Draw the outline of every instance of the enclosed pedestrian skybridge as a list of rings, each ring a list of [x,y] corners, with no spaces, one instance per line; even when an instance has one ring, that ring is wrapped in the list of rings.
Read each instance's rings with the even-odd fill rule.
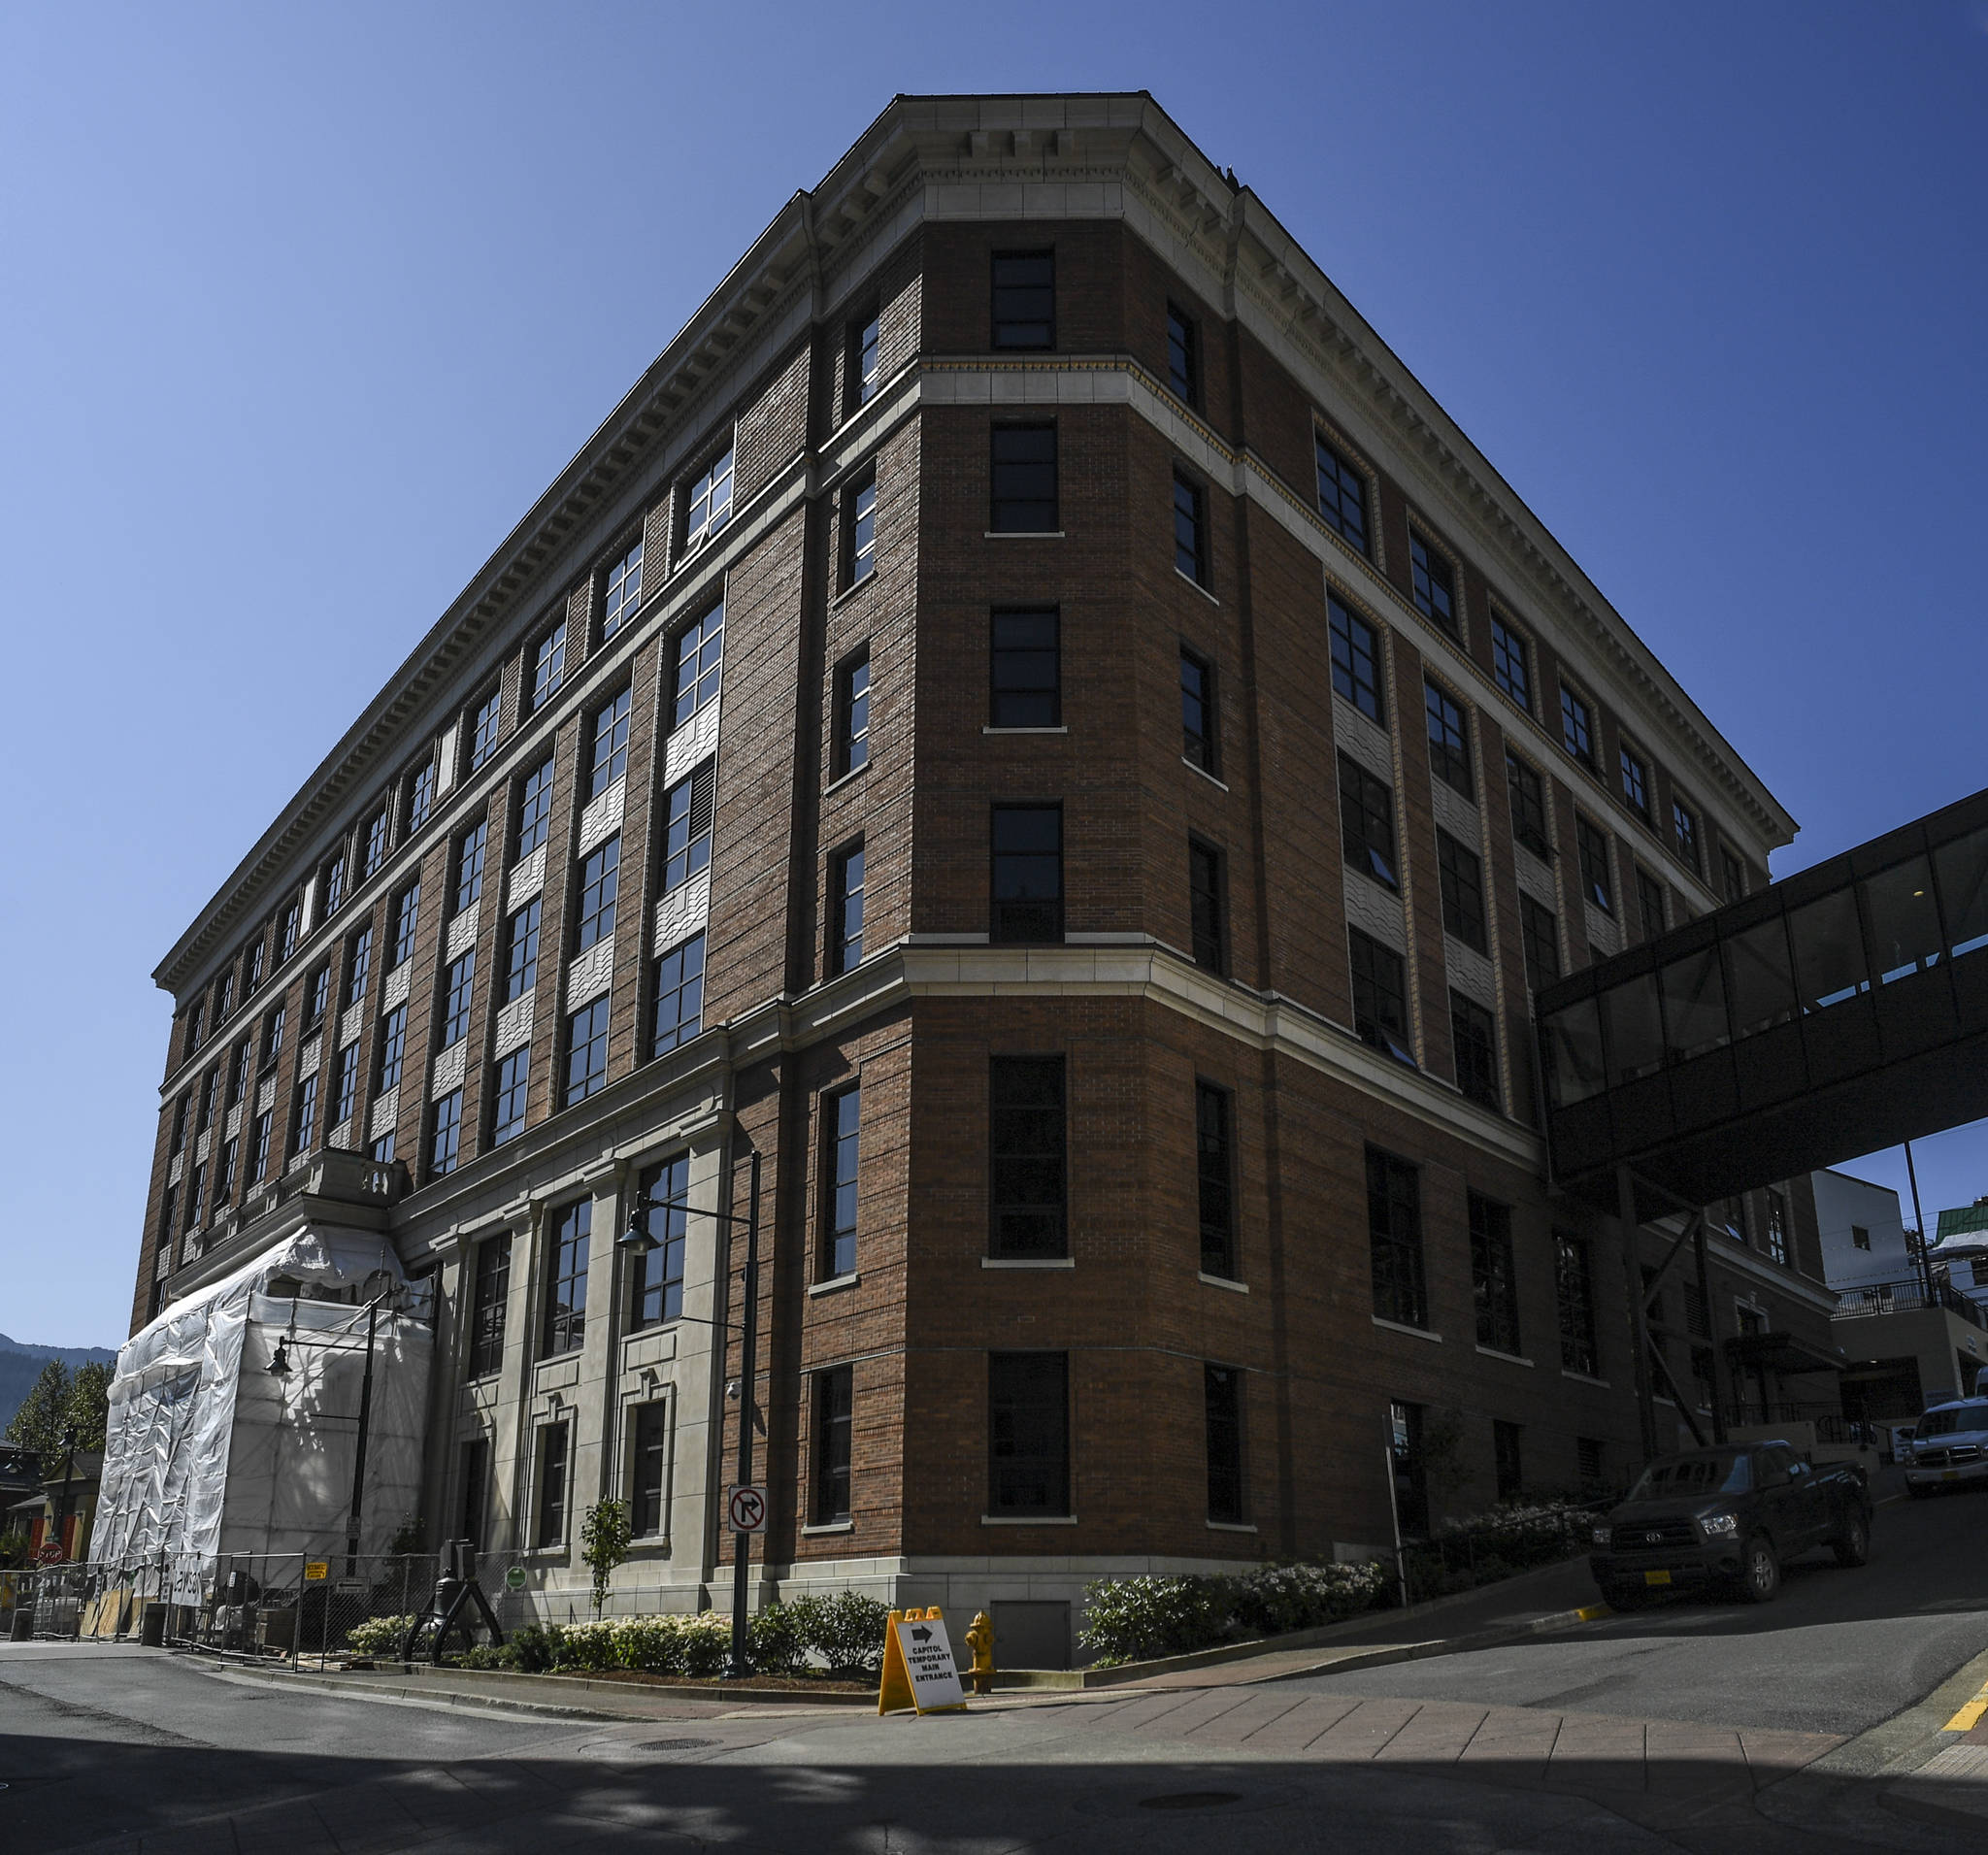
[[[1983,791],[1550,986],[1537,998],[1552,1172],[1559,1184],[1614,1210],[1620,1169],[1694,1207],[1988,1115],[1988,791]]]

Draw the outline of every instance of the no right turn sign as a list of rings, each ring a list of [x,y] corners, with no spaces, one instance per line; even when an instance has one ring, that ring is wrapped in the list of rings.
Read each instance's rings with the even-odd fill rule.
[[[759,1534],[765,1530],[767,1515],[767,1498],[764,1486],[740,1484],[732,1487],[728,1501],[728,1514],[731,1530],[741,1534]]]

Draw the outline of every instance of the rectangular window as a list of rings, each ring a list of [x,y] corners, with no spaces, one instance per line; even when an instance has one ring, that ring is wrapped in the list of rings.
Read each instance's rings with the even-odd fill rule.
[[[811,1524],[831,1525],[849,1520],[852,1428],[852,1367],[845,1366],[814,1374],[814,1433],[812,1439],[813,1469],[812,1478]]]
[[[279,964],[288,960],[296,951],[301,935],[302,902],[293,901],[283,910],[279,932]]]
[[[1392,787],[1343,753],[1338,756],[1343,858],[1347,864],[1392,890],[1398,888],[1395,867],[1396,847]]]
[[[723,451],[692,480],[685,497],[686,514],[682,546],[685,553],[718,534],[732,518],[734,477],[734,447],[728,442]]]
[[[541,920],[542,897],[535,898],[511,915],[506,927],[506,968],[501,990],[500,1004],[511,1004],[532,990],[536,984]]]
[[[1217,722],[1213,670],[1205,660],[1183,647],[1180,652],[1180,679],[1183,737],[1183,756],[1189,763],[1211,775],[1216,775]]]
[[[721,689],[724,635],[724,607],[720,602],[679,634],[676,643],[676,677],[671,730],[679,729],[717,697]]]
[[[1438,830],[1437,840],[1441,916],[1444,930],[1480,954],[1488,952],[1481,860],[1445,832]]]
[[[673,785],[664,796],[662,893],[670,894],[706,869],[711,860],[714,791],[714,761],[707,761],[689,776]]]
[[[831,865],[829,970],[832,976],[851,971],[863,958],[865,854],[861,842],[834,856]]]
[[[360,1046],[356,1041],[344,1046],[337,1052],[331,1110],[327,1125],[333,1129],[341,1128],[356,1110],[358,1093]]]
[[[216,1212],[231,1200],[238,1179],[240,1143],[239,1138],[230,1138],[223,1143],[220,1163],[220,1172],[215,1202],[215,1209]]]
[[[836,672],[834,693],[834,748],[831,765],[831,777],[840,778],[867,765],[869,754],[871,666],[867,645],[859,654],[844,662]]]
[[[177,1156],[184,1149],[189,1112],[193,1102],[191,1092],[182,1096],[175,1106],[169,1150],[169,1156]]]
[[[1628,806],[1645,824],[1652,822],[1647,770],[1641,757],[1625,745],[1618,750],[1623,799]]]
[[[1231,1101],[1228,1091],[1212,1083],[1198,1080],[1195,1093],[1198,1204],[1200,1242],[1200,1273],[1229,1280],[1241,1278],[1236,1251]]]
[[[259,1183],[267,1177],[272,1158],[274,1110],[268,1109],[257,1115],[252,1128],[250,1183]]]
[[[622,778],[625,772],[631,698],[631,691],[625,687],[618,695],[597,712],[593,718],[593,745],[587,796],[589,802],[606,791]]]
[[[1208,1518],[1221,1524],[1242,1524],[1245,1512],[1242,1451],[1242,1374],[1239,1369],[1209,1364],[1204,1366]]]
[[[567,644],[567,621],[563,613],[554,625],[540,639],[533,652],[532,667],[532,706],[535,711],[544,706],[561,687],[565,679]]]
[[[1199,324],[1184,311],[1171,300],[1167,306],[1167,339],[1169,385],[1177,399],[1190,408],[1198,408],[1200,403]]]
[[[991,486],[990,528],[993,533],[1050,534],[1059,531],[1057,428],[1052,422],[1027,425],[996,424],[991,429]]]
[[[348,849],[342,845],[320,868],[321,918],[328,917],[342,907],[348,896]]]
[[[680,1318],[687,1245],[689,1175],[689,1156],[680,1154],[643,1174],[638,1187],[646,1208],[639,1212],[643,1229],[652,1244],[631,1268],[630,1329],[638,1331]]]
[[[1468,722],[1460,704],[1434,681],[1425,681],[1425,712],[1432,772],[1467,799],[1474,800],[1474,787],[1468,738]]]
[[[547,841],[549,829],[554,765],[553,755],[548,754],[542,763],[524,778],[517,787],[514,812],[515,826],[512,855],[514,863],[528,856]]]
[[[480,896],[488,831],[487,819],[478,821],[458,842],[452,913],[459,914],[475,907]]]
[[[1727,902],[1734,902],[1743,898],[1746,892],[1745,877],[1740,859],[1721,845],[1720,857],[1724,897]]]
[[[410,835],[424,825],[432,812],[437,794],[437,764],[432,756],[410,771],[406,778],[405,797],[406,835]]]
[[[439,1178],[452,1172],[459,1163],[463,1092],[459,1087],[435,1103],[430,1110],[430,1134],[428,1153],[428,1175],[430,1178]]]
[[[1543,784],[1537,771],[1508,747],[1506,757],[1510,816],[1514,841],[1543,861],[1551,861],[1552,852],[1545,808]]]
[[[991,940],[998,944],[1038,944],[1061,942],[1063,935],[1062,814],[1060,806],[996,806],[991,811]]]
[[[1225,890],[1221,852],[1191,839],[1188,847],[1190,889],[1190,923],[1193,957],[1197,965],[1219,976],[1227,972],[1227,956]]]
[[[538,1458],[537,1524],[534,1535],[534,1545],[540,1549],[556,1548],[566,1541],[568,1441],[571,1427],[565,1422],[540,1426],[537,1433]]]
[[[260,985],[265,976],[267,952],[267,929],[248,944],[244,991],[245,998]]]
[[[379,1054],[375,1096],[388,1093],[399,1085],[404,1061],[408,1007],[403,1002],[382,1018],[378,1041]]]
[[[1176,470],[1173,480],[1173,512],[1175,546],[1176,569],[1204,587],[1209,582],[1209,560],[1207,501],[1205,489]]]
[[[1066,1253],[1066,1166],[1065,1058],[1054,1056],[995,1056],[990,1061],[989,1109],[990,1149],[990,1253],[996,1257],[1059,1257]]]
[[[820,1279],[831,1279],[853,1274],[857,1267],[859,1137],[862,1092],[857,1085],[822,1098],[822,1122],[825,1132],[824,1169],[827,1180],[824,1207],[824,1229],[818,1267]]]
[[[1678,857],[1694,875],[1701,874],[1703,869],[1697,818],[1694,812],[1681,802],[1673,800],[1673,811],[1674,844]]]
[[[1601,830],[1584,817],[1576,815],[1575,832],[1578,862],[1585,898],[1604,912],[1613,914],[1612,884],[1607,840]]]
[[[1417,1168],[1371,1145],[1366,1152],[1373,1302],[1373,1311],[1382,1319],[1422,1330],[1428,1322]]]
[[[442,1034],[439,1046],[445,1049],[451,1046],[467,1034],[474,996],[476,949],[472,947],[448,966],[445,979]]]
[[[1466,1098],[1494,1110],[1502,1107],[1498,1071],[1495,1021],[1492,1011],[1454,989],[1450,994],[1451,1028],[1458,1086]]]
[[[528,1043],[500,1059],[495,1070],[491,1130],[491,1145],[500,1145],[520,1134],[525,1128],[528,1090],[530,1050]]]
[[[1560,692],[1563,743],[1568,753],[1592,773],[1596,766],[1590,712],[1586,703],[1563,682]]]
[[[545,1313],[542,1330],[541,1357],[548,1357],[579,1350],[583,1344],[591,1225],[592,1200],[584,1197],[552,1213],[548,1218]]]
[[[191,1231],[197,1229],[203,1221],[207,1169],[206,1164],[196,1164],[192,1170],[186,1210],[186,1230]]]
[[[231,1109],[240,1103],[245,1097],[252,1067],[252,1052],[250,1041],[244,1039],[237,1045],[230,1061],[227,1090],[227,1103]]]
[[[1598,1356],[1588,1245],[1585,1240],[1565,1231],[1555,1231],[1556,1288],[1562,1369],[1592,1376],[1598,1375]]]
[[[1871,1234],[1868,1228],[1852,1224],[1851,1229],[1853,1247],[1869,1251],[1872,1247]]]
[[[630,1518],[632,1532],[638,1540],[658,1537],[664,1533],[664,1497],[667,1464],[667,1406],[659,1401],[637,1407],[634,1412],[630,1487]]]
[[[315,1142],[319,1073],[315,1071],[299,1080],[293,1121],[292,1155],[309,1151]]]
[[[1060,1352],[997,1352],[989,1354],[989,1512],[995,1515],[1063,1516],[1069,1513],[1068,1356]]]
[[[178,1232],[177,1224],[179,1201],[178,1188],[169,1184],[163,1195],[158,1229],[159,1247],[162,1253],[169,1258],[173,1242]]]
[[[1789,1261],[1787,1202],[1780,1190],[1770,1187],[1766,1192],[1767,1213],[1767,1250],[1772,1260],[1786,1266]]]
[[[1329,592],[1328,604],[1333,683],[1335,690],[1379,725],[1385,726],[1377,635],[1374,627]]]
[[[469,772],[474,773],[481,768],[494,753],[498,741],[501,723],[501,687],[490,692],[472,710],[467,721],[469,741]]]
[[[640,605],[643,578],[643,542],[640,535],[609,564],[603,595],[601,636],[603,641],[612,639],[632,616]]]
[[[993,253],[991,261],[991,347],[997,349],[1049,349],[1055,345],[1054,294],[1054,258],[1052,250]]]
[[[568,1061],[562,1106],[572,1107],[605,1086],[611,998],[606,994],[569,1016],[567,1027]]]
[[[419,882],[413,882],[401,891],[395,900],[393,943],[389,970],[397,969],[413,954],[419,912],[420,887]]]
[[[344,1008],[348,1009],[364,999],[369,978],[372,953],[373,929],[369,924],[348,940],[346,949],[346,980],[343,994]]]
[[[1527,712],[1531,713],[1531,672],[1529,644],[1523,635],[1508,626],[1494,613],[1491,622],[1493,669],[1495,684]]]
[[[208,1073],[200,1092],[196,1133],[206,1133],[213,1124],[219,1103],[222,1075],[220,1069],[216,1068]]]
[[[303,1028],[307,1036],[322,1024],[330,1006],[332,975],[330,961],[320,962],[306,981],[304,1024]]]
[[[1365,555],[1370,552],[1367,508],[1367,483],[1363,473],[1321,436],[1315,439],[1319,513],[1327,525]]]
[[[380,1165],[390,1165],[395,1161],[396,1136],[395,1130],[390,1130],[385,1134],[372,1143],[369,1150],[372,1161]]]
[[[213,1023],[217,1030],[231,1013],[234,1002],[234,971],[231,967],[221,975],[216,987]]]
[[[875,572],[877,564],[877,527],[878,485],[875,466],[845,485],[843,500],[843,586],[846,589],[862,582]]]
[[[261,1062],[265,1069],[277,1063],[283,1046],[287,1006],[280,1002],[271,1011],[265,1021],[263,1034]]]
[[[1452,570],[1449,562],[1412,527],[1409,532],[1412,595],[1417,609],[1450,634],[1455,635],[1457,629]]]
[[[383,804],[363,826],[360,835],[362,878],[370,878],[383,865],[389,845],[389,812]]]
[[[1521,1448],[1521,1426],[1494,1418],[1493,1426],[1495,1486],[1497,1500],[1502,1503],[1521,1501],[1524,1493]]]
[[[1357,929],[1348,929],[1355,1031],[1363,1041],[1413,1066],[1408,1021],[1405,964],[1400,954]]]
[[[620,840],[618,834],[596,848],[583,860],[580,876],[574,952],[580,953],[613,935],[616,913]]]
[[[461,1451],[461,1495],[458,1537],[467,1540],[474,1549],[481,1550],[485,1541],[485,1523],[488,1502],[490,1443],[487,1438],[480,1437],[463,1443]]]
[[[661,1056],[700,1034],[705,960],[705,937],[702,932],[662,955],[656,965],[654,1018],[650,1056]]]
[[[1528,986],[1535,994],[1556,981],[1562,975],[1556,916],[1533,897],[1521,894],[1520,911],[1524,962]]]
[[[848,396],[851,409],[866,404],[875,396],[880,382],[880,315],[873,312],[852,328],[849,345],[850,358],[851,390]]]
[[[1047,728],[1060,726],[1060,620],[1056,609],[992,613],[990,636],[990,725],[997,728]]]
[[[1656,878],[1639,867],[1635,873],[1640,930],[1643,941],[1655,940],[1666,931],[1666,907],[1664,886]]]
[[[1508,1354],[1521,1355],[1518,1300],[1509,1208],[1472,1192],[1467,1195],[1477,1345]]]

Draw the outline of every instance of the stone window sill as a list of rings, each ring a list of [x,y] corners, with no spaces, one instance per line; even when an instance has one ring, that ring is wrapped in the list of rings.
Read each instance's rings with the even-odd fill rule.
[[[1078,1523],[1076,1515],[1051,1516],[999,1516],[982,1514],[980,1524],[984,1526],[1074,1526]]]
[[[832,1277],[811,1284],[807,1292],[812,1297],[827,1294],[854,1287],[860,1280],[860,1272],[850,1272],[844,1275]]]
[[[853,1532],[853,1520],[843,1520],[836,1522],[808,1524],[800,1529],[803,1538],[847,1534]]]
[[[1182,764],[1226,794],[1230,789],[1227,783],[1183,754],[1181,758]]]
[[[1477,1354],[1532,1369],[1536,1365],[1532,1359],[1477,1343],[1474,1348]]]
[[[1440,1333],[1389,1320],[1376,1315],[1370,1315],[1372,1324],[1377,1328],[1435,1342],[1441,1343],[1442,1337]]]
[[[1204,1272],[1198,1272],[1198,1280],[1205,1284],[1231,1292],[1246,1295],[1250,1292],[1247,1284],[1240,1280],[1213,1275]]]
[[[999,1258],[982,1256],[979,1264],[983,1270],[1071,1270],[1075,1268],[1074,1258]]]

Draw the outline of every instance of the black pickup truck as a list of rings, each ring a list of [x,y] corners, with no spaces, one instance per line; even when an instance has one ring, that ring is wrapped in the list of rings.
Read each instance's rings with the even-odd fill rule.
[[[1779,1590],[1781,1566],[1806,1551],[1828,1545],[1842,1566],[1863,1566],[1869,1557],[1872,1502],[1861,1471],[1845,1464],[1816,1469],[1784,1441],[1761,1441],[1703,1449],[1661,1458],[1650,1463],[1624,1501],[1594,1524],[1590,1569],[1605,1598],[1617,1609],[1637,1607],[1661,1588],[1693,1587],[1731,1590],[1755,1603],[1766,1603]]]

